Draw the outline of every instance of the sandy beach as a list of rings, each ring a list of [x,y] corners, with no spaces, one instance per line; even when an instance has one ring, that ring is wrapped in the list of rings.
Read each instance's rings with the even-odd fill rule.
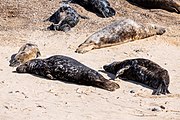
[[[50,31],[45,29],[52,23],[42,21],[46,19],[58,9],[60,0],[26,0],[18,1],[12,0],[8,1],[4,0],[0,0],[0,60],[1,58],[0,67],[0,120],[85,120],[155,120],[180,120],[180,35],[180,14],[159,9],[148,10],[133,5],[124,0],[110,0],[111,6],[115,9],[117,13],[114,17],[108,18],[100,18],[95,14],[86,10],[82,7],[76,4],[71,4],[81,15],[85,15],[91,19],[81,19],[77,26],[76,26],[66,33],[61,31]],[[100,71],[103,65],[110,63],[114,61],[119,61],[131,58],[144,58],[152,60],[164,68],[168,70],[170,77],[170,82],[169,89],[172,94],[156,96],[151,94],[153,90],[139,83],[117,79],[113,82],[120,84],[120,88],[113,92],[90,86],[78,85],[71,83],[66,83],[62,81],[49,80],[44,78],[28,74],[20,74],[13,72],[17,69],[9,66],[9,60],[11,59],[11,55],[17,53],[20,47],[26,43],[33,43],[38,45],[42,55],[40,58],[45,58],[54,55],[64,55],[69,56],[77,60],[91,68],[95,69],[107,79],[112,79],[105,73]],[[151,23],[160,25],[166,27],[166,33],[160,36],[158,35],[143,39],[119,45],[90,51],[84,54],[74,53],[78,46],[78,45],[85,41],[88,37],[98,30],[115,21],[122,18],[129,18],[144,23]]]

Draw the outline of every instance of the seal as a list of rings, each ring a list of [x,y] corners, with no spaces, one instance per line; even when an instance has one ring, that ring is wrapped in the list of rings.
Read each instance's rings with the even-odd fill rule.
[[[155,95],[164,94],[168,94],[170,93],[168,89],[169,83],[170,82],[169,77],[168,71],[163,68],[157,64],[150,60],[142,58],[138,58],[134,59],[128,59],[123,61],[115,62],[112,63],[108,65],[104,65],[103,68],[105,71],[116,75],[116,79],[118,77],[122,79],[124,79],[136,81],[145,84],[157,90],[152,93]]]
[[[178,1],[172,0],[126,0],[133,4],[146,8],[151,9],[162,9],[172,12],[177,12],[179,15],[180,11],[180,3],[176,2]]]
[[[166,32],[165,28],[161,27],[157,25],[151,24],[142,24],[134,21],[130,19],[123,19],[118,21],[117,21],[96,32],[88,38],[85,41],[85,42],[79,45],[75,52],[80,53],[84,53],[89,51],[93,49],[97,49],[105,47],[107,47],[124,43],[129,42],[136,40],[146,38],[155,35],[161,35]]]
[[[82,16],[76,12],[76,10],[71,7],[68,3],[64,2],[60,5],[60,8],[51,16],[47,19],[44,21],[49,21],[54,23],[52,25],[47,28],[50,30],[54,30],[67,32],[68,31],[73,27],[76,26],[79,21],[79,19],[80,17],[84,19],[89,19],[85,16]]]
[[[40,56],[41,54],[39,50],[37,45],[35,44],[27,43],[21,47],[18,52],[18,53],[11,56],[11,60],[8,62],[10,62],[9,66],[14,67],[20,66],[19,65],[24,63],[28,61],[29,60],[34,59]]]
[[[35,59],[28,61],[25,63],[16,68],[16,71],[19,73],[29,73],[43,76],[50,79],[62,80],[63,81],[72,82],[78,84],[88,85],[97,87],[105,89],[105,90],[114,91],[114,90],[119,88],[119,86],[117,83],[113,82],[110,81],[106,79],[100,74],[96,71],[86,66],[74,59],[66,56],[59,55],[55,55],[45,59]]]
[[[116,11],[111,7],[109,2],[107,1],[109,0],[68,0],[68,2],[70,2],[78,4],[85,8],[85,9],[95,13],[97,13],[101,16],[99,17],[103,17],[105,18],[114,16],[116,13]]]

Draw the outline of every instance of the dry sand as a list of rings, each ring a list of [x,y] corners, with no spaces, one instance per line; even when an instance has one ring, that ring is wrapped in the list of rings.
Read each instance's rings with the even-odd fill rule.
[[[59,0],[0,0],[0,75],[0,120],[73,120],[117,120],[121,119],[126,120],[146,120],[150,120],[154,119],[161,120],[180,120],[180,46],[180,14],[172,13],[162,10],[146,10],[130,4],[124,0],[110,0],[112,6],[116,9],[117,13],[115,17],[103,19],[99,17],[95,14],[87,11],[79,5],[72,5],[78,12],[89,17],[89,20],[80,20],[79,24],[70,31],[66,33],[58,31],[47,31],[46,28],[50,23],[44,23],[43,20],[49,17],[52,13],[58,9],[59,5]],[[12,54],[16,53],[23,44],[29,42],[37,44],[42,54],[42,58],[57,54],[69,56],[74,58],[96,70],[101,70],[103,65],[109,63],[130,58],[134,58],[141,57],[149,59],[157,63],[168,70],[170,75],[170,85],[169,89],[172,94],[168,95],[155,96],[151,95],[152,90],[137,83],[128,82],[118,79],[115,81],[122,87],[114,92],[106,91],[98,88],[49,80],[28,74],[21,74],[13,73],[15,69],[8,66]],[[161,25],[167,28],[167,32],[161,36],[154,36],[149,38],[111,47],[94,50],[84,54],[78,54],[74,52],[79,44],[83,42],[86,38],[99,29],[112,22],[121,18],[122,17],[129,18],[146,23],[153,23]],[[99,72],[109,80],[111,78],[104,73]],[[153,111],[154,107],[158,111]],[[131,93],[132,89],[135,93]]]

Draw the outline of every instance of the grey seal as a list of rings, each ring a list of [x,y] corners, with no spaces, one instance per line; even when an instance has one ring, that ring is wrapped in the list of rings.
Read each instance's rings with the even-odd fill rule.
[[[34,59],[40,56],[41,56],[41,54],[37,45],[35,44],[29,43],[27,43],[23,45],[19,50],[17,54],[13,54],[11,57],[11,60],[8,62],[10,62],[9,66],[14,67],[20,66],[19,65],[24,63],[28,61],[29,60]]]
[[[142,24],[133,20],[129,19],[123,19],[118,21],[117,21],[96,32],[86,39],[83,43],[79,45],[75,52],[80,53],[85,53],[91,50],[106,47],[112,46],[129,42],[136,40],[145,38],[156,35],[160,35],[164,34],[166,30],[162,27],[158,25],[152,24]]]
[[[54,30],[67,32],[68,31],[73,27],[77,25],[79,21],[79,18],[87,19],[89,18],[85,16],[81,16],[81,15],[77,13],[77,11],[71,7],[68,3],[65,2],[61,3],[60,8],[51,16],[47,19],[44,21],[49,21],[54,23],[47,28],[50,30]]]
[[[103,67],[105,71],[113,74],[122,79],[131,80],[139,82],[149,86],[155,89],[157,90],[152,93],[156,95],[163,94],[168,94],[170,93],[168,89],[169,84],[170,80],[169,76],[168,71],[163,68],[154,62],[150,60],[142,58],[137,58],[135,59],[128,59],[123,61],[115,62],[112,63],[108,65],[104,65]]]
[[[99,14],[100,17],[104,17],[105,18],[114,16],[116,13],[116,11],[111,7],[109,2],[107,1],[109,0],[68,0],[68,2],[70,2],[75,3],[80,5],[86,9],[95,13]]]
[[[114,91],[114,90],[119,88],[119,85],[116,83],[106,79],[100,74],[96,71],[86,66],[74,59],[66,56],[59,55],[55,55],[45,59],[34,59],[27,62],[23,64],[16,68],[16,71],[19,73],[29,73],[38,75],[46,77],[46,78],[60,80],[74,83],[79,84],[88,85],[97,87],[102,88],[109,91]]]
[[[180,1],[179,3],[175,0],[126,0],[129,1],[131,3],[135,4],[142,7],[150,9],[163,9],[171,12],[175,12],[180,13]]]

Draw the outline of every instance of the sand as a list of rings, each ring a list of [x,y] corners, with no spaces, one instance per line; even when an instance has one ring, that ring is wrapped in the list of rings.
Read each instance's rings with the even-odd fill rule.
[[[0,75],[0,120],[73,120],[117,120],[121,119],[126,120],[150,120],[154,119],[161,120],[180,120],[180,66],[180,15],[176,13],[171,13],[161,9],[151,10],[145,9],[132,5],[124,0],[110,0],[111,6],[114,7],[117,12],[116,16],[109,18],[100,18],[95,14],[86,10],[79,5],[71,4],[78,12],[91,18],[88,20],[81,19],[77,26],[76,26],[66,33],[59,31],[49,31],[45,29],[52,23],[42,21],[50,16],[53,12],[57,10],[59,6],[59,0],[24,0],[20,1],[16,0],[0,0]],[[17,53],[20,47],[27,42],[34,43],[38,45],[42,55],[41,58],[59,54],[69,56],[96,70],[102,70],[102,66],[111,62],[140,57],[149,59],[157,63],[169,71],[170,81],[169,89],[171,93],[170,95],[163,95],[157,96],[151,95],[153,90],[138,83],[135,83],[118,79],[114,80],[121,86],[118,90],[111,92],[101,89],[89,86],[79,85],[46,79],[28,74],[19,74],[14,72],[15,68],[9,67],[9,62],[12,54]],[[154,23],[165,27],[167,32],[161,36],[155,36],[120,45],[94,50],[83,54],[79,54],[74,52],[79,44],[80,44],[89,36],[106,25],[114,21],[123,18],[121,17],[130,18],[143,23]],[[108,75],[102,72],[100,72],[105,78],[110,79]]]

